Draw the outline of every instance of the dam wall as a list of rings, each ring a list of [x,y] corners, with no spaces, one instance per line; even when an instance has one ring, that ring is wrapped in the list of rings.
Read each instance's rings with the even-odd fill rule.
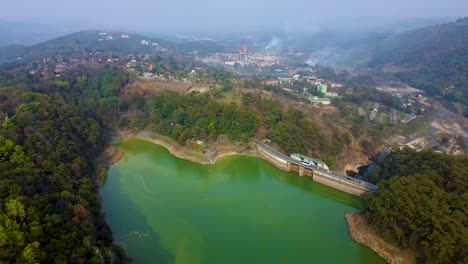
[[[351,180],[349,180],[344,176],[337,177],[315,169],[302,166],[295,164],[287,160],[287,156],[283,157],[277,154],[273,154],[267,149],[261,147],[257,145],[257,149],[260,157],[269,162],[278,168],[285,171],[290,172],[297,172],[301,176],[306,176],[311,177],[314,181],[347,193],[358,196],[362,196],[368,193],[372,193],[372,191],[360,185],[355,183]]]
[[[370,191],[366,190],[363,188],[355,186],[350,184],[345,181],[340,181],[336,179],[331,178],[316,172],[314,172],[313,179],[315,181],[333,188],[353,195],[360,196],[370,193]]]
[[[258,148],[259,155],[265,160],[269,162],[278,168],[289,172],[291,171],[291,167],[286,160],[280,158],[275,156],[260,148]]]

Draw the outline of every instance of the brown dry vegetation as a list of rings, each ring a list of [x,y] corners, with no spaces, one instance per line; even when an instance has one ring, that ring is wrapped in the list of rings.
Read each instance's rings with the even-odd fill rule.
[[[189,94],[193,92],[200,92],[202,93],[210,91],[210,84],[200,84],[184,83],[180,81],[169,81],[157,79],[150,79],[138,78],[129,84],[124,90],[124,94],[135,93],[147,97],[158,93],[165,92],[176,92],[182,94]]]

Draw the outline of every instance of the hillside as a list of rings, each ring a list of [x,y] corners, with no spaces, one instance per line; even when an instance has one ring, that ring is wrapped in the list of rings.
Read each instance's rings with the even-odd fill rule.
[[[461,102],[467,105],[468,99],[468,18],[464,18],[451,23],[443,24],[405,32],[391,37],[376,45],[373,51],[373,58],[367,66],[384,72],[387,76],[399,79],[415,87],[426,91],[435,95],[442,95],[451,100]]]
[[[30,46],[16,45],[12,45],[0,47],[0,63],[5,62],[12,61],[20,59],[26,62],[53,55],[66,55],[72,52],[81,51],[100,51],[129,54],[130,53],[149,54],[160,50],[173,49],[174,47],[172,43],[163,40],[151,38],[135,34],[130,34],[118,32],[82,31]]]

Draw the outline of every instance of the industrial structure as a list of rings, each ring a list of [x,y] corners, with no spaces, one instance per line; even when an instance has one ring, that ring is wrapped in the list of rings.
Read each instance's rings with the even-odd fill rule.
[[[240,49],[240,53],[239,60],[241,63],[246,64],[247,62],[248,49],[246,43],[244,42],[241,47]]]

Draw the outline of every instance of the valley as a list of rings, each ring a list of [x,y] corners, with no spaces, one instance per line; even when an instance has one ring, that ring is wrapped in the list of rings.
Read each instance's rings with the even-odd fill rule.
[[[0,263],[126,263],[132,260],[143,264],[155,260],[162,263],[310,262],[312,258],[322,262],[382,263],[381,259],[364,245],[378,252],[388,263],[463,263],[467,258],[467,150],[466,18],[392,34],[371,35],[346,43],[330,34],[287,37],[257,34],[240,37],[237,34],[216,38],[170,36],[168,39],[123,31],[85,30],[31,45],[0,46]],[[323,57],[316,55],[325,47],[331,48],[331,45],[340,45],[355,62],[343,65],[321,63]],[[311,36],[328,38],[330,47],[310,40]],[[360,213],[346,218],[352,231],[349,235],[345,214]]]

